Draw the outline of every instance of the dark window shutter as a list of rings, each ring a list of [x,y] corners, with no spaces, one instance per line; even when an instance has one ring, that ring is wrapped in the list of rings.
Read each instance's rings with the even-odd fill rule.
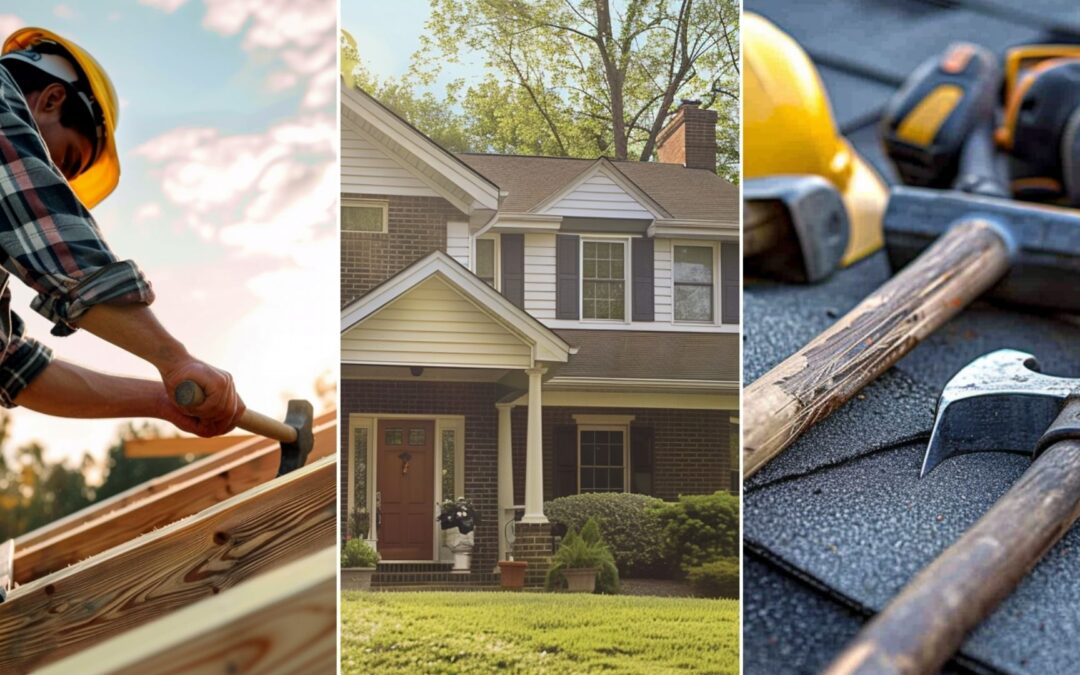
[[[580,250],[579,239],[578,235],[557,235],[556,244],[556,318],[577,320],[579,316],[579,282]]]
[[[554,497],[568,496],[577,494],[578,452],[577,443],[578,445],[577,429],[576,425],[556,425],[553,431],[555,456]]]
[[[654,445],[654,427],[631,425],[630,430],[630,450],[631,492],[645,494],[653,494]]]
[[[721,243],[720,259],[722,323],[727,324],[739,324],[740,310],[739,304],[740,298],[739,257],[738,243]]]
[[[632,321],[654,321],[655,317],[654,264],[654,239],[648,238],[634,238],[632,242],[632,300],[633,306]]]
[[[520,308],[524,308],[524,235],[520,233],[504,233],[500,235],[501,257],[501,274],[502,294],[515,305]]]

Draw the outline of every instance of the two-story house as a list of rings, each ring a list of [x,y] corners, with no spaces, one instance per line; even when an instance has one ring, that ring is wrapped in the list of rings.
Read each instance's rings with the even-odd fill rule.
[[[384,562],[437,563],[449,559],[435,521],[435,504],[444,498],[467,496],[481,511],[471,572],[488,576],[508,550],[511,528],[519,542],[551,537],[543,506],[551,498],[587,492],[632,491],[667,498],[736,488],[739,363],[738,189],[715,174],[716,113],[685,102],[661,136],[657,162],[450,153],[364,92],[342,87],[342,309],[341,313],[342,521],[358,506],[375,515],[371,534]]]

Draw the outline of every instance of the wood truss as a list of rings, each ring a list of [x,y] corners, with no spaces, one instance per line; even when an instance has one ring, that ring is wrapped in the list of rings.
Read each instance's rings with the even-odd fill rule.
[[[336,413],[315,420],[316,443],[306,466],[275,479],[280,445],[264,439],[250,439],[16,539],[11,570],[17,585],[0,605],[0,672],[27,672],[53,663],[59,672],[92,672],[100,664],[115,664],[99,672],[128,669],[132,672],[267,672],[267,649],[273,652],[274,673],[285,663],[296,664],[298,672],[333,672],[335,665],[333,642],[336,593],[326,594],[326,583],[337,576],[333,551],[337,538]],[[107,652],[113,660],[86,657],[90,647],[113,645],[138,645],[136,661],[124,661],[119,653]],[[262,644],[260,635],[272,624],[290,627],[280,644]],[[203,646],[187,652],[175,641],[181,634]],[[58,660],[67,657],[78,665],[65,669]],[[176,656],[185,652],[200,659],[185,661]],[[330,626],[330,649],[321,631]]]

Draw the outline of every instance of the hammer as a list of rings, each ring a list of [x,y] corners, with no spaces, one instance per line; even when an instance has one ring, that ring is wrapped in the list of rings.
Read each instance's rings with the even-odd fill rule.
[[[910,187],[893,187],[884,219],[886,246],[893,268],[912,262],[822,334],[745,389],[744,477],[751,476],[814,424],[829,415],[977,297],[992,289],[992,296],[1027,307],[1080,312],[1080,226],[1080,211],[1017,203],[989,195],[1006,193],[994,167],[990,120],[977,124],[960,158],[959,182],[973,192],[943,191]]]
[[[252,410],[246,409],[236,425],[249,432],[279,441],[281,445],[281,456],[277,475],[281,476],[304,465],[313,446],[313,407],[310,402],[303,400],[289,400],[284,423]],[[181,408],[188,408],[199,405],[205,398],[205,392],[192,380],[185,380],[178,385],[174,392],[174,399]]]
[[[836,188],[824,178],[814,175],[783,175],[746,180],[743,186],[743,242],[744,274],[765,276],[781,280],[814,283],[828,277],[839,266],[848,242],[850,226],[843,202]]]
[[[965,636],[996,608],[1080,516],[1080,380],[1043,375],[1033,355],[1013,350],[1000,350],[974,360],[953,377],[943,390],[922,471],[923,476],[947,458],[964,453],[998,450],[1030,454],[1035,461],[1017,483],[963,536],[921,572],[862,631],[826,672],[830,675],[937,672],[961,644]]]

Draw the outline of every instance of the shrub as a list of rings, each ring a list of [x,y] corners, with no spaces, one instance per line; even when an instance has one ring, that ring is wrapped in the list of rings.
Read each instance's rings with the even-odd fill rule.
[[[604,542],[597,521],[590,518],[583,527],[580,534],[572,528],[564,537],[548,571],[545,583],[547,590],[552,590],[564,581],[563,569],[598,568],[596,592],[600,593],[613,594],[618,592],[618,572],[611,552]]]
[[[740,566],[738,557],[726,557],[721,559],[690,568],[687,575],[688,580],[697,595],[705,597],[722,598],[739,598],[739,592]]]
[[[738,557],[739,506],[737,497],[725,492],[717,492],[711,495],[681,496],[677,502],[665,504],[658,514],[663,527],[664,551],[670,562],[685,573],[691,568],[728,557]]]
[[[365,540],[353,538],[343,544],[341,552],[341,568],[364,567],[375,567],[379,559],[379,555]]]
[[[545,504],[544,512],[552,522],[564,525],[569,529],[581,530],[589,519],[596,519],[603,538],[611,550],[620,574],[626,577],[641,576],[668,576],[668,571],[663,556],[663,528],[656,509],[665,503],[656,498],[638,494],[622,493],[593,493],[558,498]]]

